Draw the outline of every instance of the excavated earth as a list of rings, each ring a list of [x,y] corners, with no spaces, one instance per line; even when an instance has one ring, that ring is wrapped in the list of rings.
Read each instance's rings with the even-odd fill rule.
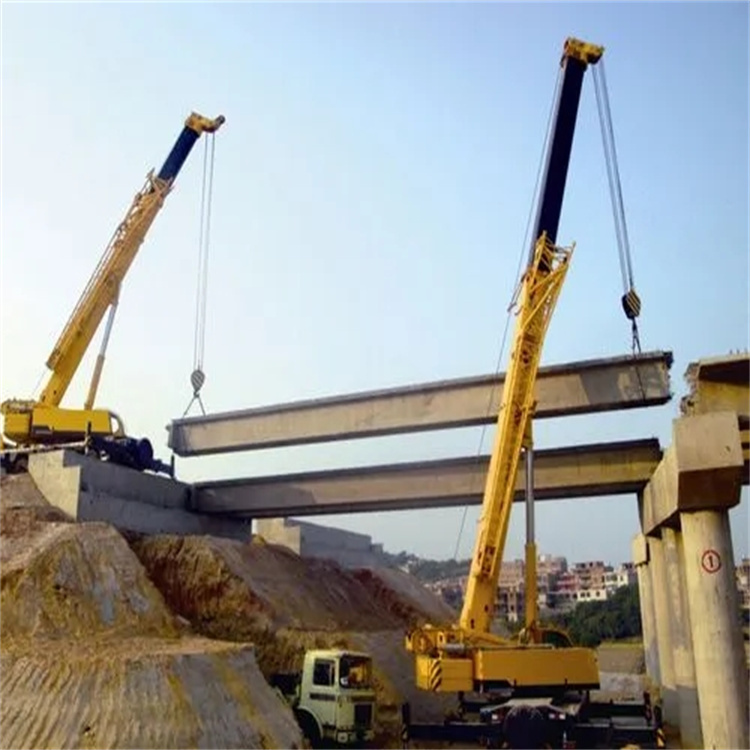
[[[414,623],[450,621],[456,614],[404,572],[393,570],[344,571],[333,562],[306,560],[281,547],[209,537],[156,536],[125,539],[114,527],[103,523],[72,523],[42,497],[28,475],[2,476],[0,507],[0,747],[112,747],[167,748],[200,747],[293,748],[305,745],[290,708],[265,681],[272,671],[300,668],[305,648],[338,645],[370,651],[374,659],[378,710],[376,715],[377,747],[399,746],[400,703],[410,700],[416,718],[438,720],[450,705],[450,701],[414,689],[412,660],[403,647],[404,632]]]

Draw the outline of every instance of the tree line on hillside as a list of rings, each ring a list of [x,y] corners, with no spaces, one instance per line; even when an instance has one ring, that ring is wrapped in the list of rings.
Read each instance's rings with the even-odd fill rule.
[[[642,636],[639,595],[637,583],[617,588],[611,597],[605,600],[584,602],[580,603],[570,611],[547,618],[550,623],[562,628],[568,632],[574,644],[586,647],[596,647],[604,641],[610,641],[634,638]]]
[[[385,552],[384,554],[388,563],[394,566],[408,569],[411,574],[424,583],[431,583],[455,577],[468,575],[471,560],[461,560],[452,559],[440,560],[423,559],[413,554],[402,551],[396,554]]]

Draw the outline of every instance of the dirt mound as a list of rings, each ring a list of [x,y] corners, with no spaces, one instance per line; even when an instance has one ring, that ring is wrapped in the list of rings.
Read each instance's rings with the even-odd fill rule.
[[[59,644],[37,644],[25,651],[5,650],[0,661],[3,677],[0,687],[0,747],[33,748],[59,747],[104,748],[130,747],[149,748],[300,748],[303,739],[293,715],[266,683],[257,666],[252,648],[245,644],[228,644],[200,639],[152,640],[126,639],[105,644],[67,645],[62,654]]]
[[[3,623],[0,644],[0,747],[165,747],[301,747],[302,736],[291,711],[263,679],[251,644],[214,641],[195,637],[185,622],[173,614],[125,539],[113,527],[103,523],[72,523],[44,500],[27,474],[2,478],[0,505],[0,617]]]
[[[26,546],[31,538],[42,531],[49,522],[69,523],[70,519],[60,510],[49,504],[37,488],[30,476],[25,474],[3,476],[0,480],[0,534],[2,541],[0,548],[0,562],[4,562]]]
[[[125,541],[111,526],[102,523],[72,524],[54,522],[41,525],[8,555],[4,544],[0,577],[0,610],[3,638],[48,637],[78,637],[101,633],[119,637],[138,635],[174,636],[178,633],[174,617],[169,611],[162,597]]]
[[[387,599],[385,591],[379,598],[373,596],[373,586],[363,584],[355,575],[330,561],[301,558],[291,551],[274,545],[252,544],[212,537],[157,536],[135,542],[132,547],[173,610],[189,620],[204,634],[235,640],[257,635],[258,631],[283,629],[313,631],[383,630],[404,627],[415,618],[423,619],[428,616],[416,603],[404,600],[395,595]]]

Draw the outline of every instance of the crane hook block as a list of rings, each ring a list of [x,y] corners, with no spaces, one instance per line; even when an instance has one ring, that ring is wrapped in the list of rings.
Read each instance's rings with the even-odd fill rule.
[[[627,318],[634,321],[639,316],[641,309],[641,301],[635,290],[632,288],[622,296],[621,301],[623,309]]]
[[[190,379],[191,384],[193,388],[194,395],[197,396],[205,382],[205,374],[200,368],[196,368],[191,374]]]

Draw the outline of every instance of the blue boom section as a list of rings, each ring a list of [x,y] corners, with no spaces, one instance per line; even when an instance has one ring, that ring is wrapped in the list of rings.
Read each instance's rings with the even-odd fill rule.
[[[182,131],[165,161],[157,176],[160,180],[169,181],[174,180],[179,173],[194,145],[200,136],[200,134],[191,128],[186,126]]]
[[[546,161],[539,203],[529,257],[529,263],[533,257],[535,243],[544,231],[552,243],[556,242],[577,116],[584,73],[587,65],[577,58],[567,57],[564,63],[563,78],[556,104],[551,141]]]

